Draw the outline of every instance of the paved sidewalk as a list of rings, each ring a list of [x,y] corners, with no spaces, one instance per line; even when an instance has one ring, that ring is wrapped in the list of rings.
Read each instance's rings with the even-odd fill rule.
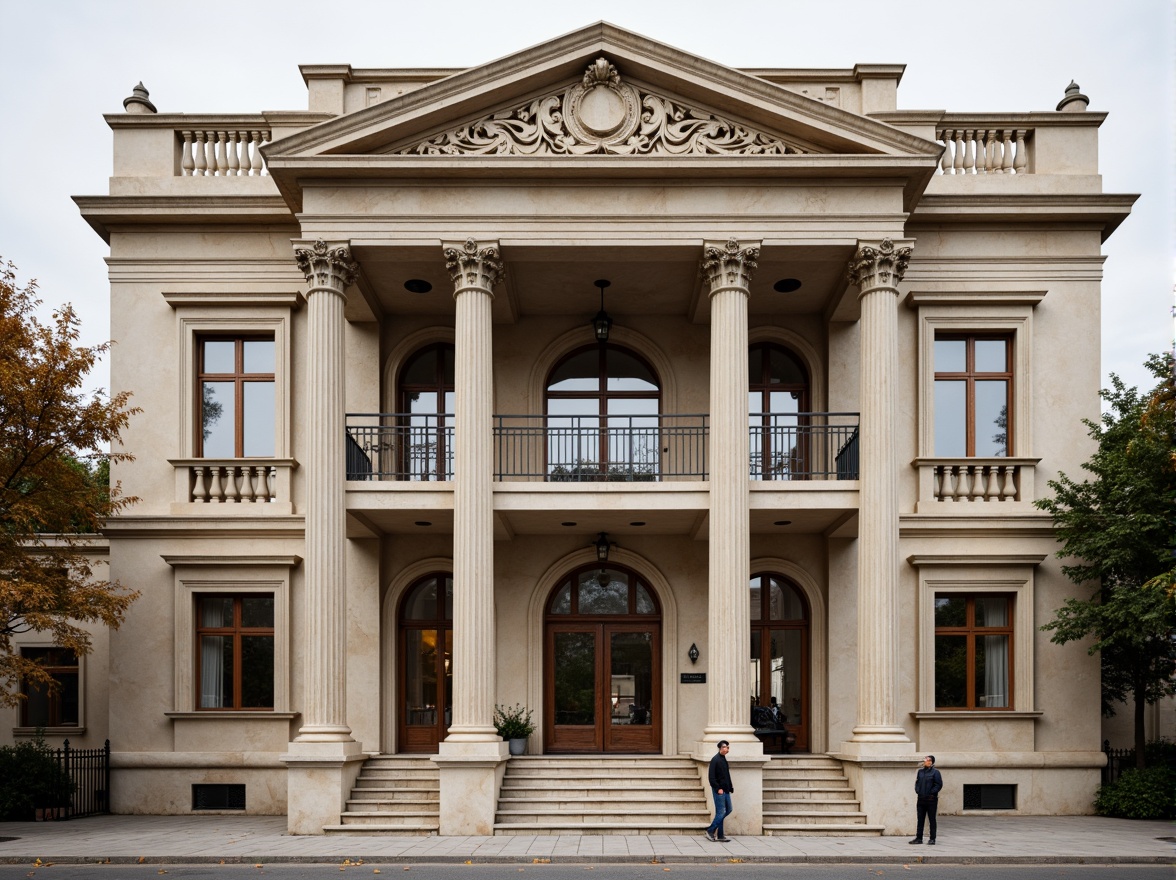
[[[710,843],[702,835],[596,836],[582,835],[470,837],[410,836],[288,836],[285,817],[102,816],[65,822],[0,823],[0,863],[20,864],[39,859],[66,865],[109,861],[113,863],[334,863],[348,859],[376,863],[532,863],[537,860],[572,863],[709,863],[733,861],[796,863],[908,863],[912,862],[1021,864],[1176,864],[1176,824],[1164,822],[1140,822],[1092,817],[940,817],[938,846],[909,846],[907,837],[737,837],[729,844]]]

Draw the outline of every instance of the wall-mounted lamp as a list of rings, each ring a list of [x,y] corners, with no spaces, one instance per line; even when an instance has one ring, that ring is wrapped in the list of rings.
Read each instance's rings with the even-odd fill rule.
[[[594,543],[597,556],[597,560],[603,564],[607,562],[609,557],[610,549],[612,545],[608,539],[607,533],[601,531],[598,538]]]
[[[688,651],[688,656],[692,664],[696,663],[700,655],[699,649],[695,643],[692,643]]]
[[[609,280],[599,279],[593,283],[600,289],[600,310],[592,320],[595,335],[600,344],[608,341],[610,329],[613,323],[612,319],[604,309],[604,290],[611,285]]]

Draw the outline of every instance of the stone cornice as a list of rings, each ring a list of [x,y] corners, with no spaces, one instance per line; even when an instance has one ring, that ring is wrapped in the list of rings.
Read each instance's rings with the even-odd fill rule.
[[[1010,566],[1036,566],[1049,557],[1045,554],[980,554],[954,553],[952,554],[915,554],[907,557],[908,563],[915,567],[940,565],[983,566],[1003,565]]]
[[[951,516],[932,514],[904,514],[899,517],[900,538],[922,537],[935,538],[992,537],[1007,538],[1022,537],[1055,540],[1055,535],[1052,518],[1047,513],[980,513]]]
[[[151,537],[171,535],[210,536],[225,538],[249,538],[267,536],[301,539],[304,534],[304,517],[300,515],[254,516],[218,516],[211,512],[206,515],[164,515],[120,516],[106,521],[103,528],[103,535],[111,537]]]
[[[126,226],[161,225],[268,225],[298,228],[295,219],[281,196],[237,195],[227,192],[220,194],[128,196],[77,196],[73,199],[84,219],[109,244],[111,229]]]
[[[1136,194],[1003,192],[983,193],[950,193],[936,192],[923,194],[911,215],[908,226],[912,228],[931,223],[1006,223],[1037,224],[1055,222],[1101,229],[1104,242],[1129,214],[1134,203],[1140,197]]]

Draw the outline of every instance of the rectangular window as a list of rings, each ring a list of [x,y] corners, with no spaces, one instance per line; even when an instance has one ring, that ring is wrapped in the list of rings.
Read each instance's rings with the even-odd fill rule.
[[[62,648],[39,648],[25,647],[20,650],[24,658],[38,663],[47,670],[57,683],[57,688],[52,692],[44,686],[27,681],[22,682],[22,693],[25,697],[21,705],[21,726],[41,728],[75,726],[79,725],[79,668],[77,658],[73,651]]]
[[[273,457],[275,448],[275,343],[273,338],[209,338],[199,338],[197,348],[197,449],[199,457],[214,458]]]
[[[200,709],[272,709],[274,705],[274,601],[273,595],[225,595],[197,596],[196,624],[197,675]]]
[[[192,809],[197,811],[204,810],[246,810],[246,786],[242,784],[192,784]]]
[[[936,335],[934,342],[934,454],[938,457],[1007,457],[1010,453],[1013,374],[1011,363],[1011,337]]]
[[[935,668],[934,677],[936,709],[1010,709],[1013,677],[1012,635],[1013,599],[1007,595],[983,595],[960,593],[936,593],[934,607],[935,633]]]

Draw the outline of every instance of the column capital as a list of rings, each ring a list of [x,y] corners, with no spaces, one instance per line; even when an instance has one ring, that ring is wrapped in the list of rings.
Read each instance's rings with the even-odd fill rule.
[[[312,292],[322,290],[343,294],[347,286],[354,283],[358,275],[358,265],[352,258],[349,244],[342,242],[329,243],[320,239],[313,242],[295,242],[295,260],[299,269],[303,272]]]
[[[450,241],[442,242],[443,254],[446,261],[446,267],[455,285],[454,295],[472,288],[491,294],[495,285],[505,277],[505,270],[497,241],[477,241],[471,237],[462,242]]]
[[[896,243],[888,238],[878,242],[859,241],[854,257],[848,262],[848,277],[849,283],[860,287],[862,294],[881,288],[895,289],[905,274],[913,249],[913,239],[900,240]]]
[[[712,241],[703,241],[703,255],[700,265],[700,274],[708,288],[708,295],[713,295],[722,290],[736,288],[748,293],[752,276],[756,267],[760,252],[760,241],[741,243],[734,238],[729,238],[726,242]]]

